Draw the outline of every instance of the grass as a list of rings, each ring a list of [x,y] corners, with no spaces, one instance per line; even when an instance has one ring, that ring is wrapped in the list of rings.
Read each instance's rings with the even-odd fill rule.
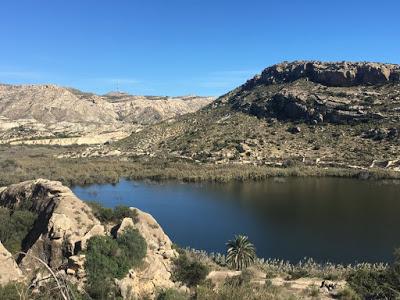
[[[222,165],[196,163],[183,160],[154,158],[139,159],[97,158],[63,159],[57,159],[53,156],[63,153],[67,149],[58,147],[28,146],[4,146],[0,147],[0,163],[5,171],[0,173],[0,186],[5,186],[22,181],[43,178],[60,181],[67,186],[78,185],[83,185],[95,183],[117,183],[122,176],[132,180],[149,179],[158,181],[167,180],[176,180],[188,182],[198,182],[202,181],[217,182],[256,180],[262,180],[272,177],[307,177],[311,176],[320,177],[325,176],[370,179],[400,179],[400,173],[381,169],[372,169],[367,172],[362,170],[334,168],[321,168],[313,166],[298,165],[278,168],[266,166],[240,165],[234,163]]]

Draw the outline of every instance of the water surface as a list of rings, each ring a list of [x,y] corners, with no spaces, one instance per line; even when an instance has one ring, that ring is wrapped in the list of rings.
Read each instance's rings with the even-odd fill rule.
[[[319,261],[328,261],[340,263],[391,261],[391,256],[394,248],[400,245],[400,185],[393,182],[379,182],[332,178],[289,178],[256,182],[221,184],[197,184],[136,182],[123,180],[116,184],[95,185],[72,188],[78,197],[85,200],[94,200],[109,208],[119,204],[136,207],[153,215],[173,241],[182,246],[188,246],[213,252],[225,252],[225,243],[236,234],[247,234],[256,246],[258,256],[284,259],[295,262],[305,257],[312,257]]]

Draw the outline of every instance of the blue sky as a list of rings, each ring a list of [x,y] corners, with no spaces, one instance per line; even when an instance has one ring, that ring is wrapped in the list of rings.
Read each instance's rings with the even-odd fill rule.
[[[269,65],[285,60],[310,59],[335,61],[344,60],[400,63],[400,0],[333,0],[282,0],[278,1],[258,0],[107,0],[2,0],[0,7],[0,83],[56,83],[102,94],[115,89],[119,82],[119,89],[135,94],[158,95],[179,95],[183,94],[220,95],[239,85]]]

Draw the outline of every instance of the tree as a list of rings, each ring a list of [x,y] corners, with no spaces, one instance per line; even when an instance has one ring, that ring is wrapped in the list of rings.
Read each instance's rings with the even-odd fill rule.
[[[238,270],[242,270],[244,267],[248,267],[252,263],[253,263],[256,257],[255,248],[253,244],[249,240],[247,236],[241,235],[236,235],[233,240],[228,241],[227,246],[227,263],[234,267]]]

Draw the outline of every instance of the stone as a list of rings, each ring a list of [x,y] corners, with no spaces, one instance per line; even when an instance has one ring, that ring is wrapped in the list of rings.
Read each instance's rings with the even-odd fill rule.
[[[58,269],[64,264],[66,254],[72,255],[81,250],[87,239],[96,234],[104,234],[104,229],[100,223],[93,214],[90,207],[75,196],[69,188],[64,186],[59,182],[42,179],[32,180],[12,185],[0,192],[0,205],[12,209],[20,207],[22,205],[29,207],[31,211],[35,211],[39,216],[40,219],[36,221],[30,233],[26,238],[25,248],[21,250],[29,254],[29,256],[19,256],[19,266],[27,277],[33,276],[35,271],[39,266],[37,261],[32,257],[38,257],[48,263],[51,268]]]
[[[11,282],[18,281],[22,280],[23,278],[22,272],[18,266],[14,258],[10,252],[5,248],[1,242],[0,243],[0,286],[5,285]]]
[[[146,297],[154,299],[158,289],[174,288],[174,283],[171,278],[172,259],[178,257],[178,253],[172,248],[172,242],[164,232],[161,227],[152,216],[137,209],[138,214],[136,224],[127,220],[121,222],[128,226],[132,226],[139,231],[146,241],[148,246],[146,256],[143,263],[146,267],[135,270],[130,270],[129,274],[124,278],[116,281],[122,295],[125,299],[132,296],[140,299]]]
[[[287,130],[291,133],[294,134],[300,133],[301,132],[301,128],[298,126],[293,126],[295,127],[291,127]]]
[[[131,228],[135,228],[134,223],[132,219],[133,218],[124,218],[121,222],[117,227],[116,233],[116,237],[117,237],[124,233],[127,229]]]

